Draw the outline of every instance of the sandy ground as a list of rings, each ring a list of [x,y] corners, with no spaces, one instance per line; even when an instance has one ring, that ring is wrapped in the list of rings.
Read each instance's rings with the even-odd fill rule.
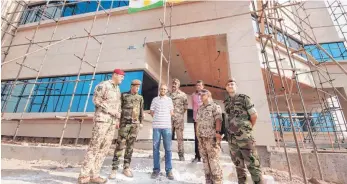
[[[60,163],[46,160],[28,161],[24,161],[12,159],[1,159],[1,183],[6,184],[54,184],[77,183],[77,178],[79,174],[81,165],[77,164],[73,165],[68,163]],[[142,184],[163,183],[174,184],[204,183],[204,175],[202,163],[193,164],[189,162],[194,156],[187,154],[185,163],[178,161],[177,153],[173,153],[173,172],[176,179],[173,181],[168,180],[165,176],[164,170],[165,166],[163,161],[161,164],[162,174],[157,180],[150,179],[150,175],[152,171],[152,161],[151,151],[143,150],[135,150],[131,164],[134,176],[134,178],[128,178],[121,174],[121,168],[115,180],[109,180],[109,182],[107,183]],[[303,183],[301,178],[294,176],[293,181],[289,181],[288,173],[267,168],[262,168],[265,174],[266,183],[271,184],[275,183],[292,184]],[[234,166],[231,162],[223,161],[221,163],[223,171],[224,184],[237,184],[236,179],[236,175]],[[107,176],[111,170],[112,157],[107,157],[104,163],[101,173],[102,177],[107,177]]]

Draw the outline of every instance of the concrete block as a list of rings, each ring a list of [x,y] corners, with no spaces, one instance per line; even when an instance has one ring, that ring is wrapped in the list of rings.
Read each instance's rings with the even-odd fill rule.
[[[256,45],[252,46],[242,47],[238,47],[230,48],[229,45],[230,44],[228,40],[229,61],[231,63],[260,63],[258,53],[259,51]]]
[[[243,81],[257,80],[262,79],[261,67],[260,66],[258,63],[232,63],[230,67],[231,69],[231,75],[234,76],[234,75],[238,77],[237,78]]]

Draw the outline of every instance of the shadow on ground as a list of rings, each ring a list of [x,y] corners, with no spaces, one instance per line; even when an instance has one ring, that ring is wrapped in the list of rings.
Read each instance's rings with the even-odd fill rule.
[[[20,169],[2,169],[1,171],[2,179],[2,183],[34,183],[51,184],[72,183],[76,183],[76,178],[72,176],[65,176],[53,174],[47,171],[38,170]],[[10,182],[5,182],[8,181]]]

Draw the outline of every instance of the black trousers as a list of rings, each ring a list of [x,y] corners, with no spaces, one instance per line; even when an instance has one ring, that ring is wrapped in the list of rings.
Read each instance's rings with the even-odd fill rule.
[[[199,143],[196,133],[198,131],[196,130],[197,126],[196,128],[196,123],[194,120],[194,127],[195,141],[195,158],[201,159],[201,157],[199,151],[199,145],[198,147]]]

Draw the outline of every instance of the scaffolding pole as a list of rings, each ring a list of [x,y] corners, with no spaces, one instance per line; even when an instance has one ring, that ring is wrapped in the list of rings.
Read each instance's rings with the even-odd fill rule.
[[[325,67],[325,71],[319,67],[322,65],[317,64],[319,65],[313,64],[315,63],[318,63],[313,57],[309,55],[305,49],[302,49],[302,53],[306,55],[308,60],[308,64],[310,68],[314,67],[320,82],[321,87],[323,90],[323,83],[328,83],[333,87],[335,96],[337,96],[337,94],[339,94],[341,98],[346,99],[334,86],[332,82],[334,80],[330,78],[330,76],[329,71],[325,65],[323,65]],[[298,19],[301,26],[297,27],[302,30],[303,30],[302,25],[303,27],[303,23],[309,27],[312,32],[313,37],[315,41],[310,40],[307,37],[307,33],[305,32],[301,32],[304,33],[299,35],[301,39],[306,38],[305,40],[309,41],[307,42],[313,45],[317,45],[317,43],[315,35],[310,24],[309,16],[306,11],[307,10],[303,7],[303,3],[295,10],[297,11],[298,9],[302,9],[305,14],[304,16],[308,17],[307,18],[307,22],[298,16],[298,13],[292,15]],[[326,81],[321,82],[321,77],[325,78]],[[319,92],[324,92],[325,94],[327,93],[317,88],[315,89],[321,91]],[[326,73],[327,77],[321,73],[321,72]],[[339,148],[340,148],[339,142],[334,141],[338,144]],[[336,113],[334,112],[328,111],[330,115],[330,113]],[[334,131],[335,137],[337,137],[336,135],[336,131]],[[345,122],[345,118],[342,118],[344,122]],[[284,27],[289,28],[289,25]],[[322,59],[322,56],[320,52],[320,56]],[[334,147],[332,143],[332,147],[334,150]],[[315,62],[313,63],[312,63],[313,60]],[[342,135],[343,137],[343,133],[341,133]],[[324,99],[323,102],[325,103]]]
[[[8,103],[10,100],[12,96],[12,94],[17,82],[18,81],[23,68],[23,64],[24,64],[27,58],[27,54],[29,53],[30,49],[35,38],[37,32],[41,24],[42,19],[43,17],[41,16],[36,27],[32,36],[30,40],[31,40],[29,44],[25,54],[21,63],[20,62],[20,67],[15,79],[13,83],[10,88],[9,94],[4,102],[2,109],[2,116],[4,116],[5,111],[6,113],[6,108]],[[50,1],[48,0],[45,5],[44,7],[44,11],[46,11],[48,9],[46,8]],[[5,60],[5,59],[7,55],[6,54],[3,60],[4,62]],[[11,42],[12,44],[13,39],[12,37]],[[18,30],[17,28],[16,32]],[[10,48],[9,46],[8,50]]]
[[[279,116],[278,100],[277,98],[274,86],[273,77],[273,76],[271,73],[269,61],[268,56],[266,50],[266,44],[264,44],[263,40],[261,37],[262,33],[260,31],[261,30],[259,21],[262,21],[262,19],[258,19],[258,15],[256,13],[256,21],[257,29],[259,30],[259,35],[261,46],[261,51],[264,65],[266,64],[267,67],[266,67],[269,74],[267,78],[269,85],[272,88],[269,88],[274,96],[275,105],[277,113],[277,119]],[[287,151],[286,142],[283,135],[283,130],[280,119],[278,119],[279,121],[280,130],[281,134],[281,137],[283,141],[283,145],[287,163],[289,176],[290,176],[290,180],[292,180],[292,175],[290,163],[289,158]],[[262,4],[262,10],[264,10],[262,13],[262,17],[263,15],[265,20],[266,18],[266,14],[264,9],[266,8],[267,4],[266,2],[266,4]],[[255,4],[253,0],[252,2],[252,6],[254,11],[255,11]],[[267,40],[273,38],[271,37],[267,37]],[[274,54],[275,60],[277,59]],[[298,157],[301,158],[301,155]],[[271,84],[270,82],[271,80]]]
[[[9,46],[4,53],[4,58],[3,56],[2,62],[5,61],[5,60],[7,56],[11,45],[12,45],[13,41],[14,38],[18,31],[18,28],[20,24],[20,15],[19,13],[16,17],[15,14],[11,14],[8,18],[7,15],[4,15],[7,17],[3,17],[4,20],[6,20],[8,25],[7,25],[5,29],[2,33],[1,38],[1,42],[2,40],[1,46],[3,46],[6,42],[4,41],[5,35],[6,34],[10,35],[10,41]],[[16,1],[17,4],[15,9],[24,9],[28,6],[26,4],[24,7],[19,3]],[[16,21],[14,24],[13,20],[17,20]],[[14,33],[10,33],[11,30]],[[12,25],[15,24],[15,26]],[[10,26],[11,24],[12,26]],[[12,29],[10,28],[12,27]],[[41,19],[40,20],[41,22]]]
[[[321,100],[322,99],[317,85],[315,80],[313,80],[314,87],[319,101],[319,106],[320,104],[321,109],[324,109],[324,107]],[[330,134],[330,133],[328,130],[328,135],[330,143],[332,147],[333,150],[334,148],[333,144]],[[315,71],[317,70],[313,69],[311,64],[307,65],[310,67],[310,71]],[[303,37],[300,33],[299,36],[301,40],[302,43],[303,41]],[[305,55],[307,56],[309,55],[305,49],[303,49]],[[302,28],[303,26],[301,19],[299,19],[299,22],[301,26]],[[324,117],[324,122],[327,126],[327,122],[325,118]],[[294,8],[296,12],[297,15],[299,10]],[[313,72],[310,73],[313,74]],[[320,74],[318,73],[317,73],[318,75]],[[300,7],[302,7],[301,5]],[[323,102],[324,104],[324,101]]]
[[[173,3],[170,3],[170,14],[169,31],[168,35],[169,43],[169,51],[168,55],[169,53],[168,60],[168,65],[167,80],[167,84],[169,84],[170,73],[171,57],[172,40],[172,15],[173,7]]]
[[[307,110],[305,105],[304,98],[299,81],[298,77],[296,74],[296,70],[293,70],[293,77],[294,77],[300,98],[302,108],[303,108],[305,118],[304,116],[304,118],[308,127],[309,134],[311,139],[312,139],[313,149],[314,147],[314,152],[321,180],[323,180],[323,176],[321,167],[318,154],[317,151],[317,147],[315,142],[312,136],[310,121],[309,123],[308,118]],[[282,37],[284,41],[287,52],[287,53],[291,67],[294,68],[295,68],[295,63],[292,59],[287,42],[286,43],[286,38],[283,33],[282,36]],[[280,29],[283,30],[284,30],[283,28],[282,21],[279,21]],[[278,17],[280,17],[280,16],[277,9],[275,10]],[[282,20],[284,19],[281,16]],[[304,180],[306,180],[305,177]]]
[[[347,17],[345,9],[340,1],[341,0],[335,0],[332,2],[328,0],[326,0],[327,4],[328,4],[328,8],[331,10],[331,14],[334,18],[333,24],[336,25],[336,26],[342,35],[344,40],[345,46],[347,46],[347,39],[345,35],[346,33],[343,29],[346,25],[347,21]],[[342,25],[339,21],[339,19],[342,17],[344,20],[344,25]],[[334,21],[336,21],[336,24],[334,24]],[[336,12],[338,10],[341,12]],[[335,5],[337,6],[334,6]],[[333,8],[334,7],[336,8]]]
[[[59,145],[60,146],[62,145],[63,139],[67,125],[69,118],[74,98],[77,88],[78,83],[80,79],[81,71],[82,71],[83,63],[85,63],[85,60],[84,60],[87,53],[87,49],[91,38],[92,38],[91,34],[93,30],[97,17],[97,13],[98,13],[100,8],[101,0],[97,0],[97,5],[98,3],[96,11],[94,12],[94,16],[90,29],[87,31],[88,35],[87,39],[82,56],[79,58],[80,62],[78,73],[74,87],[67,112],[64,118],[64,124],[60,138]],[[95,69],[96,67],[94,66],[91,67]]]
[[[100,45],[98,54],[95,65],[94,66],[92,77],[92,79],[89,85],[88,93],[87,96],[83,112],[83,114],[86,114],[89,100],[91,93],[93,85],[95,79],[96,71],[98,64],[100,60],[101,53],[103,48],[103,46],[105,39],[107,36],[105,35],[102,39],[100,43]],[[109,31],[108,30],[111,14],[111,8],[108,13],[106,12],[108,16],[107,17],[106,25],[104,30],[104,34],[105,34]],[[80,121],[79,128],[77,136],[75,140],[75,145],[77,145],[80,135],[82,127],[83,124],[85,119],[83,119]],[[114,0],[112,0],[111,3],[111,7],[113,7]]]
[[[166,17],[166,8],[167,8],[166,4],[166,0],[162,0],[164,1],[163,16],[163,20],[159,20],[161,24],[162,29],[161,34],[161,40],[160,57],[160,71],[159,75],[158,92],[158,97],[160,93],[160,88],[162,84],[162,70],[163,64],[164,52],[163,54],[164,46],[164,32],[166,31],[165,27]]]
[[[323,89],[323,83],[321,79],[321,76],[329,83],[334,90],[333,89],[334,95],[332,96],[336,96],[338,105],[338,108],[341,108],[341,105],[339,99],[337,98],[339,94],[346,102],[347,100],[343,94],[342,94],[335,88],[333,82],[332,84],[333,79],[331,78],[330,73],[326,65],[323,65],[325,70],[319,68],[319,66],[313,65],[315,67],[318,69],[319,69],[318,74],[318,80],[319,78],[321,88]],[[304,21],[304,23],[309,26],[313,37],[313,44],[317,45],[317,39],[311,25],[309,17],[307,20],[307,22],[306,22],[299,17],[299,21],[301,25]],[[307,10],[304,6],[301,6],[297,9],[300,9],[301,8],[304,13],[308,18],[309,16]],[[330,112],[332,111],[326,111],[328,112],[328,116],[332,119],[331,116],[336,115],[336,111]],[[342,120],[345,126],[346,127],[347,127],[346,120],[344,115],[342,112]],[[331,100],[332,95],[326,96],[328,94],[324,94],[325,98],[330,98]],[[336,141],[338,142],[334,141],[338,144],[339,149],[341,149],[340,143],[339,140]],[[323,60],[323,58],[322,53],[319,52],[320,56],[320,59]],[[324,100],[325,106],[329,108],[329,104],[326,104],[326,100]],[[338,139],[338,138],[337,133],[338,132],[334,131],[335,137]],[[321,72],[325,72],[328,78],[325,77]],[[344,141],[344,136],[343,132],[341,132],[343,139]],[[308,34],[305,33],[304,35],[306,38]],[[310,56],[306,53],[308,52],[304,53],[308,56]],[[335,130],[337,128],[333,127],[334,129]],[[341,124],[339,124],[340,128],[341,126]],[[340,129],[342,131],[341,127]]]
[[[36,86],[37,81],[41,73],[41,71],[45,63],[48,53],[48,47],[47,47],[43,58],[40,64],[40,66],[38,70],[36,70],[37,72],[36,76],[34,81],[35,85],[32,85],[28,98],[26,102],[22,113],[21,114],[19,119],[20,119],[17,124],[17,125],[13,138],[13,140],[15,140],[17,136],[20,126],[23,120],[22,120],[24,115],[26,112],[28,106],[31,99],[32,94]],[[57,30],[59,23],[59,21],[56,21],[54,30],[53,31],[50,38],[50,42],[49,42],[48,46],[51,46],[51,44]],[[66,1],[67,0],[64,0],[64,4]],[[62,17],[61,15],[58,20]],[[64,6],[63,7],[64,9]]]

